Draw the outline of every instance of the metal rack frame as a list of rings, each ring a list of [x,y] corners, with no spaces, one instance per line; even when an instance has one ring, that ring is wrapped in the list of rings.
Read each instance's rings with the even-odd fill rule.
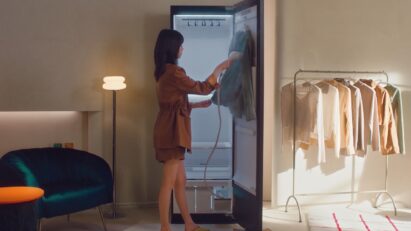
[[[304,196],[327,195],[349,194],[353,195],[363,193],[377,193],[374,205],[375,209],[378,207],[377,203],[380,196],[386,194],[390,199],[393,205],[394,209],[395,217],[397,214],[397,210],[395,202],[393,198],[387,189],[388,173],[388,161],[389,155],[386,156],[385,175],[385,186],[384,190],[364,191],[333,192],[331,193],[316,193],[296,194],[295,192],[296,178],[295,180],[296,150],[296,128],[295,124],[296,112],[296,86],[297,80],[317,80],[332,79],[336,77],[314,78],[306,78],[298,79],[298,75],[304,73],[330,74],[336,75],[340,74],[355,75],[384,75],[386,78],[386,83],[389,83],[389,78],[388,74],[384,71],[342,71],[320,70],[303,70],[301,69],[294,73],[294,86],[293,84],[294,90],[293,95],[294,93],[293,105],[294,109],[293,114],[293,145],[292,149],[293,153],[293,179],[292,194],[288,197],[285,208],[285,212],[289,211],[288,210],[288,205],[291,199],[295,200],[298,209],[299,215],[299,222],[302,222],[301,213],[301,208],[297,199],[297,196]],[[351,75],[350,78],[354,78]],[[355,183],[355,178],[353,180]],[[352,157],[355,158],[355,156]]]

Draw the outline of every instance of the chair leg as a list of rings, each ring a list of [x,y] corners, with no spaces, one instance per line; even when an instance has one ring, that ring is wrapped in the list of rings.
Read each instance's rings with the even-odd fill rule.
[[[41,231],[42,229],[41,218],[39,218],[37,222],[37,231]]]
[[[67,222],[70,223],[70,214],[67,214]]]
[[[99,212],[100,217],[105,231],[107,231],[106,225],[105,222],[104,217],[100,208],[101,207],[97,207],[97,208]]]

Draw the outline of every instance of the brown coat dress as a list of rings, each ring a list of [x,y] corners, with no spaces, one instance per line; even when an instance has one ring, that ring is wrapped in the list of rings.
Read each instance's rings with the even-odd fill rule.
[[[159,110],[154,128],[154,146],[156,153],[156,159],[161,162],[171,159],[184,159],[184,151],[187,150],[191,153],[191,129],[190,118],[191,108],[188,101],[188,94],[196,94],[205,95],[210,93],[216,88],[207,81],[196,81],[187,76],[183,68],[173,64],[167,64],[165,73],[160,77],[156,84],[156,90],[159,106]]]

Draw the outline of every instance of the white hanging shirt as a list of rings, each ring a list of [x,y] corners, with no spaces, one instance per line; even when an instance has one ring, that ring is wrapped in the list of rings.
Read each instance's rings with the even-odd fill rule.
[[[323,81],[316,84],[321,90],[323,101],[323,118],[324,136],[325,144],[327,148],[333,148],[334,152],[337,157],[339,156],[341,139],[340,134],[340,120],[339,97],[339,93],[337,88]]]

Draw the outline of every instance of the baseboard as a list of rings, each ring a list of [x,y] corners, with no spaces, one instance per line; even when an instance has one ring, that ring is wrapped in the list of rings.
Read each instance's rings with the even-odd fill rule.
[[[132,208],[157,208],[158,206],[158,202],[156,201],[152,202],[127,202],[117,203],[117,208],[121,208],[125,209]],[[112,206],[111,203],[109,204],[107,204],[101,207],[105,208],[109,208]]]

